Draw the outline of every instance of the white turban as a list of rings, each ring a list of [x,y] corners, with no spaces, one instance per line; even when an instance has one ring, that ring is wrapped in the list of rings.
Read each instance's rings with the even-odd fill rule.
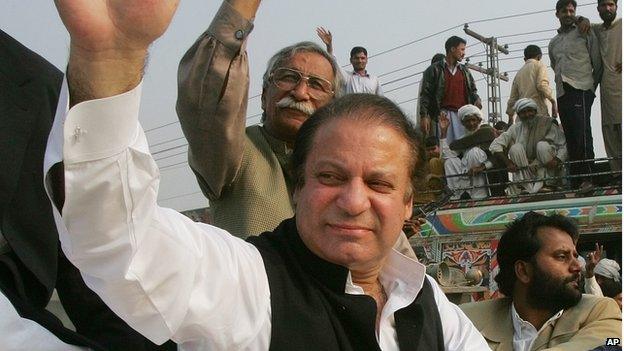
[[[537,111],[537,106],[536,102],[532,99],[528,98],[522,98],[517,101],[514,106],[514,110],[518,113],[527,108],[531,108]]]
[[[459,117],[461,121],[463,121],[465,117],[472,115],[478,115],[482,120],[482,117],[481,110],[477,107],[471,104],[469,104],[462,106],[458,111],[458,117]]]
[[[619,275],[620,268],[619,264],[615,261],[610,259],[600,259],[594,270],[594,273],[616,281],[616,282],[620,282],[620,273]]]

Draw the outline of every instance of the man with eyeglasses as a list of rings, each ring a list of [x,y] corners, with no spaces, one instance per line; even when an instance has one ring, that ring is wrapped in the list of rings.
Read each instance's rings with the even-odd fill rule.
[[[284,219],[294,215],[291,197],[293,178],[286,170],[296,133],[301,125],[314,111],[334,98],[337,87],[341,87],[339,68],[333,58],[319,46],[310,42],[301,42],[282,49],[269,60],[263,79],[262,104],[262,124],[247,126],[248,78],[248,57],[245,50],[247,38],[253,27],[253,21],[260,1],[241,1],[229,0],[224,2],[208,29],[187,52],[181,61],[178,74],[179,87],[177,111],[185,135],[189,143],[189,163],[205,196],[209,199],[215,225],[241,237],[256,235],[274,228]]]
[[[342,83],[339,67],[333,57],[314,42],[301,42],[281,49],[269,61],[263,77],[262,106],[262,124],[246,127],[248,92],[248,59],[245,47],[260,1],[225,0],[208,29],[187,52],[181,60],[178,75],[179,85],[177,111],[185,135],[189,143],[189,163],[205,196],[209,198],[214,224],[241,238],[272,230],[282,221],[295,215],[292,194],[294,180],[288,169],[289,158],[296,135],[302,123],[317,109],[325,105],[341,92]],[[400,235],[396,247],[400,252],[416,258],[406,236]]]

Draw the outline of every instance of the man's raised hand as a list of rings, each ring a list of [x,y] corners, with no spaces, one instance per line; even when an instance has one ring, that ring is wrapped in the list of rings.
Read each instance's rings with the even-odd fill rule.
[[[326,46],[327,51],[331,54],[333,54],[332,33],[328,30],[322,27],[317,27],[316,31],[318,36],[323,42]]]
[[[110,96],[124,92],[134,87],[140,82],[149,45],[165,32],[176,10],[179,0],[54,0],[61,18],[71,37],[70,56],[68,67],[68,78],[72,105],[85,100]]]
[[[72,47],[91,53],[103,53],[107,51],[123,51],[146,50],[153,41],[162,35],[168,26],[178,5],[179,0],[55,0],[58,11],[64,24],[70,33]]]
[[[587,256],[585,270],[586,268],[586,278],[590,278],[594,276],[594,270],[596,266],[601,259],[603,254],[604,249],[602,245],[595,243],[595,250],[589,253]]]

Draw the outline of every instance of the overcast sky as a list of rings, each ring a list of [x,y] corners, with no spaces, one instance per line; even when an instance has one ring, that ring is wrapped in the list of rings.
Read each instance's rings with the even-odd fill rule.
[[[320,25],[330,29],[334,36],[334,51],[340,64],[347,64],[349,50],[356,45],[366,46],[370,55],[368,72],[379,75],[387,96],[397,102],[412,117],[415,113],[418,83],[427,64],[412,65],[430,58],[435,52],[444,52],[444,42],[450,35],[458,35],[468,40],[467,56],[473,55],[472,64],[484,60],[484,47],[463,33],[462,25],[467,22],[487,20],[469,24],[471,29],[487,37],[498,36],[501,44],[509,43],[510,55],[501,55],[501,71],[517,71],[523,65],[522,50],[526,45],[537,44],[546,53],[549,38],[555,35],[558,22],[554,13],[554,1],[535,0],[515,1],[485,0],[449,0],[427,1],[402,0],[386,1],[323,0],[309,1],[273,1],[264,1],[255,20],[255,27],[247,46],[250,59],[250,100],[248,110],[249,124],[258,123],[260,110],[258,95],[261,89],[261,77],[269,57],[280,48],[301,40],[313,40],[321,44],[315,33],[315,28]],[[184,52],[207,27],[220,5],[219,1],[182,0],[174,20],[166,33],[153,46],[144,84],[141,115],[140,119],[161,170],[160,205],[182,210],[204,207],[208,204],[199,189],[186,161],[186,141],[183,137],[174,109],[176,96],[176,72],[178,63]],[[4,0],[0,18],[0,28],[63,70],[68,54],[68,37],[51,0]],[[605,156],[600,124],[599,96],[594,103],[592,122],[596,158]],[[600,21],[594,3],[579,1],[577,12],[595,22]],[[501,94],[503,98],[503,116],[513,77],[512,72],[510,82],[501,82]],[[486,81],[480,80],[477,84],[486,113]],[[532,12],[537,12],[527,15],[495,20],[489,19]],[[475,71],[474,77],[478,80],[484,77]],[[546,54],[543,63],[550,65]],[[538,31],[542,33],[516,35]]]

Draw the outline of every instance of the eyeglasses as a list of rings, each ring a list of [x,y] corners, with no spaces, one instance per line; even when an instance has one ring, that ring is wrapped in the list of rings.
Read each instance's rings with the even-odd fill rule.
[[[305,76],[302,72],[288,68],[277,68],[270,76],[270,80],[280,89],[286,91],[292,90],[299,85],[302,79],[306,80],[308,88],[308,92],[312,98],[317,99],[326,97],[334,93],[333,88],[333,84],[327,80],[316,76]]]

